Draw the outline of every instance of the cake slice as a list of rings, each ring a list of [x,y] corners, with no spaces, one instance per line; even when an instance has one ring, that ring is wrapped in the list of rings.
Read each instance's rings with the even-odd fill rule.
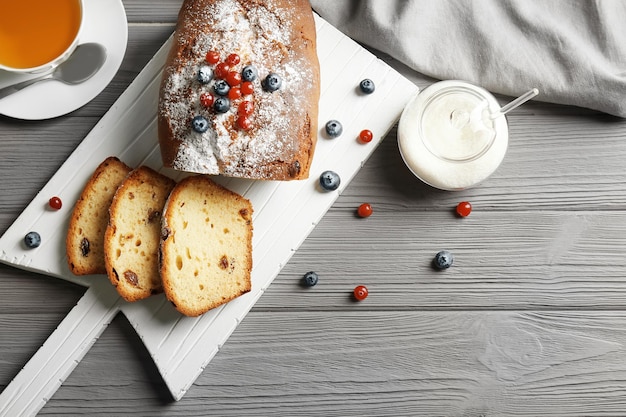
[[[175,306],[178,311],[188,316],[198,316],[251,290],[252,248],[252,218],[253,208],[249,200],[219,185],[206,176],[196,175],[181,180],[171,193],[164,210],[162,228],[160,260],[160,267],[164,290],[167,297]]]
[[[109,210],[109,223],[105,233],[104,244],[104,256],[107,275],[121,296],[128,301],[135,301],[146,298],[152,294],[162,292],[162,287],[158,265],[158,254],[162,212],[168,195],[175,185],[175,181],[145,166],[141,166],[131,172],[117,189]]]
[[[115,157],[109,157],[98,166],[87,183],[74,207],[70,220],[66,241],[66,249],[67,259],[70,271],[76,275],[101,274],[106,273],[103,246],[104,236],[109,220],[109,208],[116,190],[132,169]]]

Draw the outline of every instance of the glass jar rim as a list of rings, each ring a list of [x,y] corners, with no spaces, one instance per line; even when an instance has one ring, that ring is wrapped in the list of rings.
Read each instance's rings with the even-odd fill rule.
[[[422,104],[419,116],[419,135],[426,149],[437,158],[450,162],[459,163],[464,163],[476,160],[485,154],[493,144],[497,135],[495,123],[488,117],[492,112],[489,100],[491,96],[477,89],[473,86],[469,87],[464,85],[452,84],[439,89],[429,95],[428,87],[422,93],[427,97]],[[463,104],[458,104],[459,108],[449,108],[448,103],[455,102]],[[459,138],[451,145],[451,137]],[[473,105],[471,109],[466,106]],[[448,137],[443,138],[447,133]],[[438,128],[436,132],[432,130]]]

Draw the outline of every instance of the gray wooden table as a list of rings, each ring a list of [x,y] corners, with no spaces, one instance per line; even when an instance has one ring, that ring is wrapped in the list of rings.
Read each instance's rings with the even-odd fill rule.
[[[461,192],[439,192],[414,178],[400,160],[395,130],[391,132],[181,401],[174,402],[137,335],[123,316],[119,314],[39,415],[238,416],[352,415],[425,416],[626,416],[626,120],[579,108],[531,102],[509,115],[510,148],[501,168],[481,186]],[[67,116],[37,122],[0,118],[0,233],[4,232],[171,34],[180,1],[124,0],[129,22],[129,46],[121,69],[111,84],[94,101]],[[0,390],[8,384],[85,292],[84,287],[0,265]],[[456,256],[455,265],[442,274],[430,269],[430,260],[439,249],[450,249]],[[385,59],[422,88],[433,82],[390,59]],[[299,286],[300,276],[311,269],[319,273],[321,283],[308,291]],[[368,286],[371,295],[362,303],[352,302],[348,294],[359,283]],[[454,216],[454,206],[465,199],[475,207],[468,219]],[[364,201],[372,204],[375,214],[366,220],[354,217],[355,208]]]

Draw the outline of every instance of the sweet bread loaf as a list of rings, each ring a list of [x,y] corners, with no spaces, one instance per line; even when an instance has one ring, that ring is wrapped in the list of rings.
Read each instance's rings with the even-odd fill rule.
[[[180,10],[173,43],[164,68],[158,107],[158,126],[160,149],[165,166],[184,171],[256,179],[286,180],[307,178],[316,143],[319,94],[319,64],[317,56],[315,24],[308,0],[185,0]]]
[[[251,290],[252,248],[252,219],[253,207],[247,199],[219,185],[203,174],[182,179],[172,191],[164,209],[162,227],[160,257],[160,269],[164,290],[167,297],[181,313],[190,316],[196,316],[227,302]]]
[[[131,172],[120,185],[114,195],[109,211],[109,223],[104,236],[104,256],[107,275],[121,296],[128,301],[136,301],[162,291],[162,285],[159,273],[158,258],[162,213],[167,197],[175,185],[175,181],[145,166],[140,166]]]
[[[66,251],[68,264],[71,272],[76,275],[101,274],[106,273],[103,246],[104,236],[109,220],[109,208],[116,190],[132,169],[115,157],[109,157],[98,166],[88,181],[75,205],[71,215],[66,241]]]

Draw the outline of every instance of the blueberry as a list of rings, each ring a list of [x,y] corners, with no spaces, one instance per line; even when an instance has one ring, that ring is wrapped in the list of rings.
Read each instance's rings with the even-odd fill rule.
[[[209,123],[205,117],[201,116],[195,116],[192,121],[192,129],[199,133],[203,133],[207,131],[209,127]]]
[[[229,110],[230,106],[230,101],[228,98],[224,97],[217,97],[214,102],[213,106],[214,110],[218,113],[225,113]]]
[[[448,268],[452,266],[454,258],[451,252],[446,250],[442,250],[436,254],[433,260],[433,266],[437,269],[443,270]]]
[[[243,69],[241,73],[243,81],[253,81],[257,78],[258,74],[258,73],[257,69],[253,66],[252,65],[248,65],[243,68]]]
[[[374,82],[370,79],[363,79],[360,83],[359,87],[362,92],[366,94],[370,94],[374,92],[375,90],[375,86]]]
[[[302,278],[302,284],[307,287],[311,287],[316,285],[318,283],[318,279],[319,279],[318,275],[316,272],[310,271],[305,274]]]
[[[32,231],[25,235],[24,240],[25,245],[29,248],[37,248],[41,243],[41,238],[39,234],[39,233]]]
[[[339,121],[335,120],[331,120],[326,123],[325,128],[326,132],[330,138],[335,138],[341,135],[343,131],[343,129],[342,125]]]
[[[262,84],[264,90],[271,92],[272,92],[276,91],[280,89],[282,84],[282,80],[280,76],[278,74],[274,73],[269,73],[265,79]]]
[[[338,174],[333,171],[329,170],[323,172],[320,176],[319,182],[321,187],[325,190],[330,191],[334,191],[339,187],[340,183],[340,178]]]
[[[205,65],[201,66],[197,74],[197,79],[200,83],[204,84],[208,84],[213,78],[213,70],[208,66]]]
[[[230,87],[226,80],[222,79],[218,80],[216,80],[213,86],[214,91],[217,95],[221,96],[225,96],[229,93]]]

